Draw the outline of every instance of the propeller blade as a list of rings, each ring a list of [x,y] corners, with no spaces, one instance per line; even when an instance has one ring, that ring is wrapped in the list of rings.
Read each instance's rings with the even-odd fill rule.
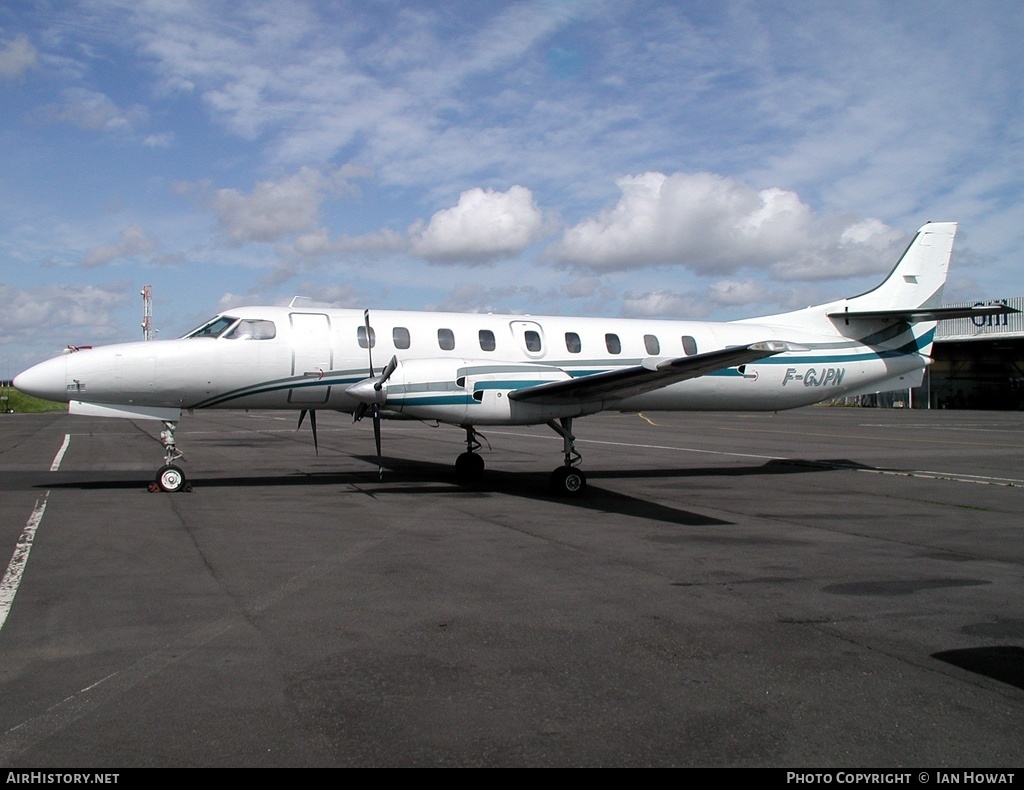
[[[380,428],[381,422],[379,405],[373,404],[373,422],[375,443],[378,460],[378,476],[379,482],[383,477],[382,453],[381,444],[381,432]]]
[[[318,455],[318,439],[316,419],[316,411],[312,410],[302,409],[300,414],[296,431],[300,429],[308,412],[310,420],[316,454]]]
[[[372,414],[375,443],[378,461],[378,477],[381,481],[383,477],[381,441],[381,429],[380,406],[377,402],[372,402]],[[370,322],[369,309],[364,309],[364,321],[368,355],[369,371],[369,379],[375,379],[372,355],[373,337]],[[394,371],[397,366],[397,358],[393,357],[381,374],[373,383],[373,390],[378,393],[382,391],[383,385]],[[369,405],[364,401],[359,406],[354,413],[354,421],[361,419]]]
[[[398,365],[397,356],[393,356],[387,365],[383,370],[379,378],[375,383],[373,388],[377,391],[381,391],[383,386],[394,372]]]
[[[369,313],[369,309],[364,309],[364,322],[368,356],[369,366],[369,376],[374,377],[374,371],[372,359],[372,346],[374,345],[371,333],[371,329]]]
[[[353,413],[353,423],[360,421],[365,415],[369,408],[369,404],[365,402],[360,402],[357,407]]]

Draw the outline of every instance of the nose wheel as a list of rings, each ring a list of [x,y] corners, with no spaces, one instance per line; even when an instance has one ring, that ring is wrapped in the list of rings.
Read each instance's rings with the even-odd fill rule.
[[[156,479],[156,484],[161,491],[172,493],[180,491],[187,486],[185,475],[182,469],[175,465],[165,465],[158,471]]]

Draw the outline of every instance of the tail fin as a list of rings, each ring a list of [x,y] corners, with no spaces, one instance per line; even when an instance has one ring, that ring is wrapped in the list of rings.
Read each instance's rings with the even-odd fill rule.
[[[957,227],[955,222],[927,223],[921,227],[910,244],[889,275],[880,285],[865,293],[842,301],[837,305],[851,313],[924,309],[940,307]]]
[[[896,323],[931,325],[914,328],[915,337],[928,338],[929,349],[936,321],[960,318],[1010,314],[1018,311],[1003,304],[968,307],[940,307],[957,227],[957,222],[939,222],[922,226],[887,278],[875,288],[860,295],[784,314],[741,320],[736,323],[782,324],[820,329],[822,312],[842,334],[862,334],[867,329],[891,326]],[[859,324],[856,330],[846,331],[852,320]]]
[[[980,304],[970,307],[941,307],[941,300],[957,226],[954,222],[927,224],[920,229],[908,248],[886,280],[874,289],[864,294],[827,305],[826,315],[832,319],[844,319],[847,325],[851,319],[873,320],[884,319],[914,323],[1011,314],[1020,311],[1003,304]]]
[[[885,353],[930,355],[937,321],[943,311],[941,301],[957,226],[955,222],[927,223],[921,227],[887,278],[877,287],[863,294],[828,305],[827,315],[843,333],[851,330],[863,343],[885,349]],[[856,329],[850,326],[851,319],[856,323]]]

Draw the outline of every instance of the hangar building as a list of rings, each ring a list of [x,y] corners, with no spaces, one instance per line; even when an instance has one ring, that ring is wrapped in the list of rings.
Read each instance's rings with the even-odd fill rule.
[[[1024,409],[1024,297],[947,305],[951,307],[970,307],[978,305],[1003,304],[1023,312],[984,317],[980,316],[939,322],[933,349],[934,362],[927,372],[922,386],[910,392],[909,403],[916,408],[941,408],[1019,410]]]

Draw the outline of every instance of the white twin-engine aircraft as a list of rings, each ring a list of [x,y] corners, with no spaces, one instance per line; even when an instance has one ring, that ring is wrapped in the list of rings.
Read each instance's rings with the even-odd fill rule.
[[[380,466],[380,418],[403,418],[448,423],[466,430],[466,450],[455,463],[460,478],[477,479],[485,468],[476,436],[477,426],[547,424],[564,439],[564,462],[550,477],[557,494],[579,494],[587,485],[572,431],[574,419],[602,411],[711,410],[780,410],[840,396],[918,386],[928,363],[937,319],[1007,312],[1005,307],[939,308],[957,224],[949,222],[923,225],[884,283],[862,295],[779,315],[722,323],[685,321],[321,309],[291,307],[245,307],[219,315],[178,340],[131,343],[68,351],[15,377],[17,389],[45,399],[68,402],[71,414],[162,420],[165,461],[155,481],[163,491],[178,491],[187,485],[173,431],[184,409],[287,409],[299,411],[299,427],[308,413],[316,443],[316,410],[327,409],[372,417]]]

